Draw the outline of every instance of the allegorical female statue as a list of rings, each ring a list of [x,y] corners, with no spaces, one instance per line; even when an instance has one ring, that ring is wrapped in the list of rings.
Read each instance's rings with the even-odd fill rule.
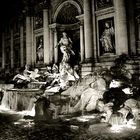
[[[66,62],[66,64],[69,60],[71,55],[75,55],[75,54],[72,49],[72,41],[67,35],[64,31],[62,34],[63,35],[59,42],[58,42],[57,46],[60,46],[60,49],[63,55],[62,61],[60,62]]]
[[[114,53],[115,47],[114,36],[115,34],[114,29],[112,26],[111,28],[108,22],[105,22],[105,28],[102,34],[100,39],[103,51],[103,53]]]

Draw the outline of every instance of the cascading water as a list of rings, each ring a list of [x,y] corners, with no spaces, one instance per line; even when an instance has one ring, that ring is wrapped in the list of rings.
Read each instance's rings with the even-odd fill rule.
[[[1,105],[3,108],[9,109],[13,109],[13,111],[16,107],[17,95],[12,93],[8,94],[10,93],[6,91],[4,91],[4,93]]]
[[[33,111],[34,105],[34,103],[36,100],[35,96],[38,94],[39,94],[42,92],[38,89],[6,89],[8,90],[4,90],[4,94],[1,102],[1,107],[2,109],[6,109],[15,111],[19,112],[17,111]]]

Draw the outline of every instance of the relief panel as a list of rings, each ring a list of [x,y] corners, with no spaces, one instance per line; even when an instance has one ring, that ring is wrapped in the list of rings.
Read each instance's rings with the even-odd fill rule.
[[[105,8],[112,7],[113,5],[113,0],[95,0],[95,4],[96,10],[104,9]]]

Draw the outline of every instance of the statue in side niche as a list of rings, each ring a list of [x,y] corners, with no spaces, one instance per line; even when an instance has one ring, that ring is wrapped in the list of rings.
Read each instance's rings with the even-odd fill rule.
[[[44,57],[44,52],[43,43],[43,39],[41,37],[39,44],[39,46],[37,48],[37,60],[40,61],[38,62],[43,61]]]
[[[115,48],[113,47],[115,47],[114,36],[115,34],[114,29],[112,26],[111,28],[108,22],[105,22],[105,28],[101,36],[100,40],[103,51],[103,53],[114,53]]]

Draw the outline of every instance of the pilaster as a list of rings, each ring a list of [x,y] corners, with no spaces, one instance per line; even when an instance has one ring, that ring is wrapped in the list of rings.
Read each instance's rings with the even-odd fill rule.
[[[4,50],[5,46],[5,35],[6,34],[2,33],[2,66],[3,70],[5,67],[5,48]]]
[[[20,64],[22,68],[24,65],[24,54],[23,56],[24,52],[23,50],[25,49],[23,49],[24,45],[24,34],[23,25],[21,25],[20,28]]]
[[[58,63],[58,47],[56,47],[58,42],[57,35],[57,30],[55,28],[54,33],[54,62],[57,63]]]
[[[44,42],[43,40],[44,44],[44,62],[45,64],[49,64],[50,62],[49,56],[50,52],[50,47],[49,49],[50,43],[50,37],[49,33],[50,35],[49,28],[49,16],[48,9],[44,9],[43,12],[43,21],[44,35]]]
[[[50,62],[51,64],[54,63],[54,33],[52,29],[50,29],[50,54],[49,52]]]
[[[85,40],[84,35],[84,15],[81,15],[76,17],[77,18],[80,20],[80,49],[81,59],[81,63],[84,62],[85,58],[85,42],[84,38]]]
[[[136,55],[136,51],[137,53],[136,48],[136,43],[135,32],[135,28],[134,13],[134,1],[132,0],[128,0],[129,5],[128,9],[132,9],[130,10],[128,10],[129,19],[128,17],[129,21],[129,37],[130,51],[131,55]]]
[[[114,1],[115,7],[115,19],[116,17],[115,25],[115,29],[116,33],[115,31],[116,39],[116,54],[121,55],[123,53],[128,54],[128,36],[127,27],[126,12],[125,5],[126,7],[125,2],[125,0],[116,0]]]
[[[137,20],[137,30],[138,28],[137,33],[137,53],[140,54],[140,17],[138,17]]]
[[[13,38],[14,40],[13,35],[13,29],[11,29],[11,38],[10,36],[11,40],[10,46],[11,48],[10,47],[11,53],[11,68],[15,67],[14,66],[14,58],[13,53],[14,55],[13,46]]]
[[[33,23],[33,17],[31,17],[27,16],[26,19],[26,64],[31,65],[32,63],[32,46],[33,36],[32,38],[33,34],[33,29],[32,24],[33,26],[32,21]]]
[[[93,58],[93,46],[92,42],[93,38],[93,33],[92,28],[93,30],[92,25],[92,14],[91,1],[89,0],[84,0],[84,27],[85,41],[85,58],[88,62],[89,61]]]

